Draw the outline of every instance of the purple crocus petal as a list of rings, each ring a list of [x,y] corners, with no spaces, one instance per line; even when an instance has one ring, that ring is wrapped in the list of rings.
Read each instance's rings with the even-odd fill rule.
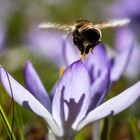
[[[106,94],[109,87],[110,79],[110,70],[108,69],[104,69],[104,71],[102,71],[100,75],[94,82],[91,87],[91,96],[92,100],[91,101],[91,105],[89,109],[89,112],[92,108],[93,109],[100,104],[103,100]]]
[[[34,96],[21,85],[11,76],[1,67],[0,68],[0,80],[3,86],[9,95],[9,96],[13,97],[13,99],[19,104],[31,110],[37,114],[45,119],[47,123],[54,133],[58,136],[62,136],[62,129],[58,127],[49,111],[37,100]],[[11,84],[11,89],[10,87]],[[12,92],[11,90],[12,88]],[[13,96],[12,95],[13,93]]]
[[[110,115],[115,115],[128,108],[129,107],[139,98],[140,94],[140,81],[138,81],[138,82],[129,88],[124,91],[120,94],[107,101],[96,108],[87,115],[85,119],[83,119],[79,125],[78,124],[77,130],[80,130],[81,129],[89,123],[95,121],[96,121]]]
[[[47,30],[46,32],[46,30],[42,30],[37,28],[37,24],[35,27],[31,27],[29,31],[29,34],[27,36],[28,38],[27,39],[30,45],[30,48],[37,53],[38,53],[42,56],[50,60],[58,65],[58,67],[62,66],[64,64],[60,62],[63,62],[62,50],[63,46],[63,36],[64,34],[60,32],[55,32]]]
[[[92,87],[91,85],[91,96],[92,100],[91,101],[91,105],[89,109],[89,111],[94,108],[101,103],[104,98],[105,94],[106,95],[108,87],[110,80],[110,63],[107,56],[106,51],[103,45],[104,44],[100,44],[96,46],[93,51],[93,54],[88,54],[90,55],[86,58],[85,63],[88,68],[89,73]]]
[[[78,122],[85,117],[88,107],[90,103],[90,83],[89,76],[87,70],[84,65],[81,61],[76,61],[66,69],[58,83],[54,96],[53,101],[52,109],[52,113],[56,122],[61,126],[64,124],[63,121],[65,124],[69,124],[69,126],[73,124],[73,128],[75,128]],[[60,103],[61,100],[61,105]]]
[[[86,59],[87,62],[86,62],[88,65],[93,64],[97,66],[99,70],[100,69],[101,69],[107,66],[105,65],[108,65],[108,61],[105,48],[103,44],[99,43],[101,44],[99,44],[91,51],[93,52],[89,54],[87,58],[86,56],[87,61]]]
[[[121,76],[126,69],[128,65],[132,52],[134,45],[134,37],[130,30],[128,28],[124,28],[120,30],[119,30],[117,34],[116,41],[117,52],[116,55],[113,60],[111,71],[111,81],[117,81]]]
[[[50,98],[52,102],[53,96],[54,98],[55,91],[57,87],[59,81],[56,81],[50,92]]]
[[[117,0],[114,4],[111,9],[111,14],[112,12],[114,16],[115,15],[118,17],[127,17],[125,16],[129,17],[133,17],[133,15],[138,15],[136,14],[140,13],[140,9],[139,6],[140,0]]]
[[[104,48],[103,44],[100,43],[100,44],[95,47],[92,52],[93,52],[93,54],[91,53],[87,55],[89,56],[85,59],[85,63],[87,67],[90,72],[90,75],[91,73],[94,80],[99,76],[101,71],[104,69],[108,68],[110,66],[106,53],[105,46]]]
[[[132,58],[131,56],[130,62],[124,74],[125,77],[129,79],[137,79],[139,77],[140,71],[140,62],[139,64],[140,58],[140,44],[136,44],[132,53]]]
[[[71,42],[67,39],[66,41],[66,38],[63,42],[65,47],[63,47],[63,58],[65,61],[64,65],[67,67],[68,66],[74,62],[78,60],[79,60],[80,56],[80,52],[76,46],[75,46],[73,42]]]
[[[48,109],[49,112],[51,112],[51,102],[47,92],[46,91],[37,73],[32,65],[33,64],[29,61],[25,64],[24,71],[24,77],[25,83],[27,87],[27,88],[34,96],[35,97],[39,100],[40,104],[41,102],[43,106]]]
[[[134,42],[135,38],[134,33],[133,35],[132,29],[131,31],[129,27],[121,27],[123,28],[119,28],[116,34],[115,41],[115,46],[118,52],[119,51],[120,52],[126,49],[130,46],[132,46],[130,45]]]

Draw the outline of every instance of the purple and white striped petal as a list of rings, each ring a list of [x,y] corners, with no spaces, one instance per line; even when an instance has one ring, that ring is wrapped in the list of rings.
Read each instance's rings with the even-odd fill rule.
[[[19,104],[31,110],[37,114],[38,115],[44,118],[49,126],[51,128],[55,135],[60,136],[62,136],[62,130],[57,124],[54,120],[52,116],[48,110],[35,98],[32,94],[21,85],[11,76],[1,67],[0,68],[0,80],[3,86],[9,95],[9,96],[13,97],[14,100]],[[11,84],[11,89],[10,87]]]
[[[96,121],[110,115],[115,115],[128,108],[129,107],[139,98],[140,94],[140,81],[138,81],[138,82],[118,95],[107,101],[96,108],[87,115],[85,119],[83,119],[79,125],[78,124],[77,130],[80,130],[81,129],[89,123],[94,122],[92,121]]]
[[[80,120],[84,118],[86,114],[88,107],[90,103],[90,81],[89,77],[88,72],[84,65],[81,61],[76,61],[66,69],[58,83],[54,96],[53,100],[52,111],[53,116],[56,122],[62,127],[63,123],[64,122],[70,125],[73,125],[73,129],[76,127]],[[60,103],[61,101],[61,105]]]
[[[90,111],[100,104],[102,103],[100,102],[102,102],[104,98],[107,93],[109,87],[110,81],[110,69],[108,68],[107,70],[107,68],[103,70],[100,75],[94,82],[91,87],[91,105],[89,111]]]
[[[107,90],[109,86],[110,78],[110,62],[106,53],[106,52],[105,48],[103,44],[100,44],[96,46],[93,51],[93,54],[90,53],[88,57],[85,59],[85,63],[88,68],[89,74],[90,74],[91,90],[91,103],[90,107],[88,111],[92,110],[94,108],[101,103],[104,98],[104,97],[106,94]]]
[[[33,64],[30,61],[26,62],[26,63],[24,67],[24,79],[27,89],[38,99],[40,103],[42,103],[43,106],[48,109],[49,112],[51,112],[51,102],[47,92],[46,91],[37,73],[32,65]]]

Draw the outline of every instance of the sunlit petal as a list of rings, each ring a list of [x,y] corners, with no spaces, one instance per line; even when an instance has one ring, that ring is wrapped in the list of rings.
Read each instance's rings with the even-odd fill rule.
[[[65,122],[71,124],[71,126],[74,121],[73,127],[75,127],[80,120],[84,117],[88,108],[90,101],[90,82],[88,73],[84,65],[81,61],[76,61],[78,62],[74,62],[71,66],[66,69],[62,77],[58,83],[54,96],[53,101],[53,106],[52,104],[53,110],[53,114],[54,118],[59,125],[62,126],[62,122]],[[64,112],[64,114],[62,114],[60,113]]]
[[[126,69],[130,59],[130,57],[132,50],[133,44],[131,44],[131,46],[123,52],[116,56],[117,57],[113,60],[115,61],[111,71],[111,81],[115,81],[119,80],[119,79],[122,75],[125,69]]]
[[[62,134],[62,129],[58,127],[58,126],[55,122],[52,116],[42,104],[28,91],[21,85],[11,76],[1,67],[0,68],[0,80],[5,89],[9,95],[10,96],[12,97],[13,95],[13,98],[16,102],[22,106],[23,106],[31,110],[37,114],[45,119],[49,126],[56,135],[61,136]],[[11,84],[11,89],[10,87]]]
[[[131,106],[139,97],[140,95],[140,81],[138,81],[138,82],[118,95],[102,104],[89,113],[83,121],[81,121],[81,122],[77,128],[77,130],[79,130],[89,123],[103,118],[110,115],[115,115]]]
[[[50,111],[51,111],[51,102],[47,92],[46,91],[37,73],[32,65],[33,64],[29,61],[27,62],[26,63],[24,67],[24,77],[25,83],[27,87],[27,88],[39,101],[40,102]]]

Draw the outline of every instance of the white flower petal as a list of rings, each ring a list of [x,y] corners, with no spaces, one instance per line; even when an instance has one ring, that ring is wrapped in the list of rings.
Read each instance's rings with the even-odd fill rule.
[[[27,90],[21,85],[11,76],[1,67],[0,68],[0,80],[5,89],[9,95],[10,96],[12,96],[13,93],[13,99],[19,104],[31,110],[37,114],[38,115],[44,118],[49,126],[52,130],[57,136],[62,136],[62,129],[60,129],[54,120],[52,116],[42,104]],[[9,81],[11,83],[9,85]],[[10,85],[11,84],[11,87],[10,89]],[[9,80],[8,78],[9,76]],[[11,90],[12,88],[12,92]]]
[[[89,113],[83,121],[78,125],[77,130],[79,130],[85,126],[89,123],[103,118],[110,115],[115,115],[126,109],[130,106],[139,98],[140,94],[140,81],[138,81],[138,82],[129,88],[124,91],[120,94],[109,100],[99,106]]]

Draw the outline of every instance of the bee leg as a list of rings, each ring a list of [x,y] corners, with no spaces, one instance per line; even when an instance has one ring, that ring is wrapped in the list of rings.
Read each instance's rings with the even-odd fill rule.
[[[81,55],[81,58],[79,59],[84,60],[86,55],[87,55],[84,51]]]
[[[92,49],[91,47],[89,51],[93,54],[93,47]]]
[[[67,34],[65,39],[67,39],[73,34],[71,32]]]
[[[87,49],[87,51],[91,52],[93,55],[93,50],[95,46],[96,48],[96,44],[97,45],[102,41],[98,41],[93,45],[88,45],[86,49]]]
[[[88,54],[90,50],[91,51],[93,49],[93,45],[87,45],[87,47],[85,49],[85,53]]]

